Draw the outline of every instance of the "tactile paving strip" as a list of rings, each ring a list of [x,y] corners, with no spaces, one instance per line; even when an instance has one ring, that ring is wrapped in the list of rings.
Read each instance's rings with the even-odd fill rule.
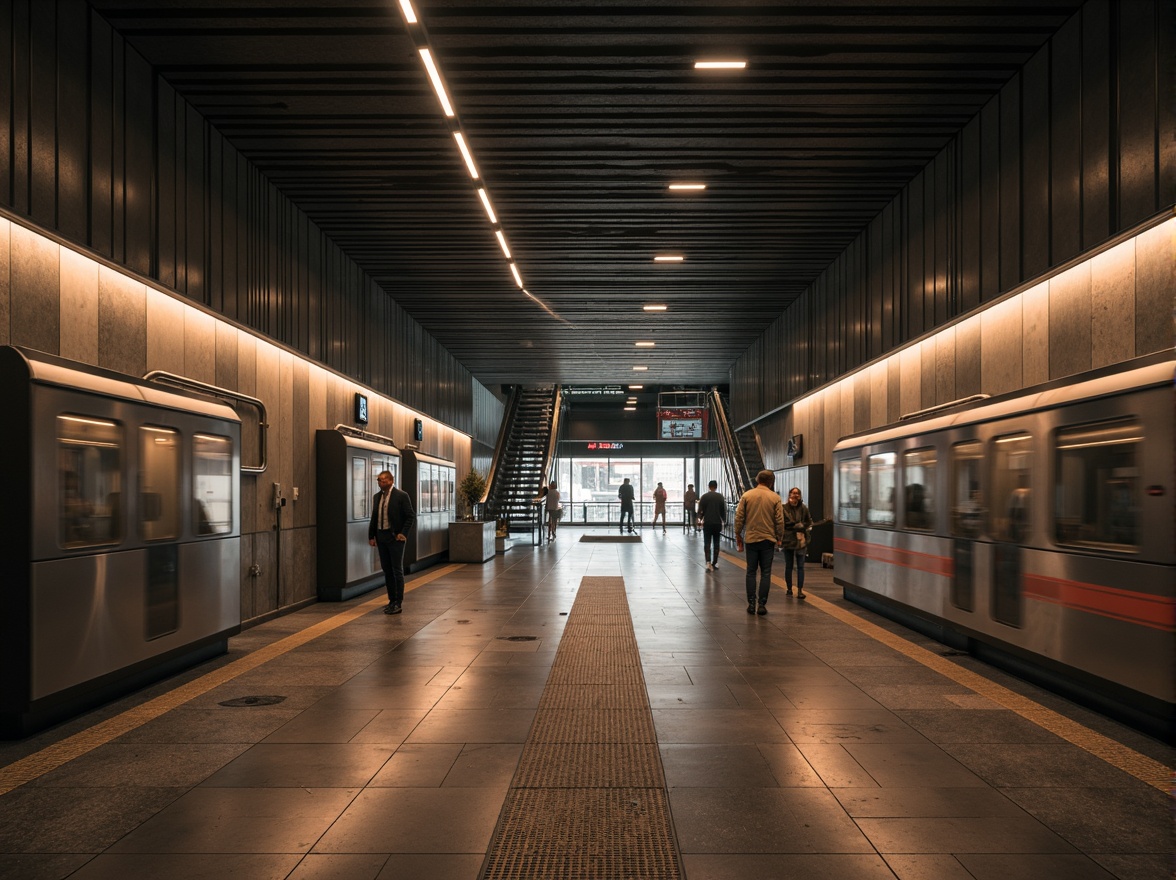
[[[548,684],[540,698],[539,710],[552,709],[640,709],[648,706],[647,694],[644,687],[633,685],[602,686],[588,685],[569,686]]]
[[[584,578],[571,612],[483,869],[482,880],[623,880],[680,880],[681,872],[659,752],[622,578]]]
[[[664,777],[659,753],[644,744],[594,743],[527,743],[513,785],[518,788],[664,788]]]
[[[681,877],[676,851],[670,834],[668,809],[663,789],[519,789],[510,791],[504,810],[504,825],[514,829],[510,848],[496,847],[489,856],[484,878],[498,880],[539,880],[544,877],[573,880],[621,880],[626,877],[644,880],[677,880]]]
[[[530,741],[549,743],[657,743],[650,712],[647,707],[637,710],[605,710],[597,709],[575,710],[538,710],[530,735]]]

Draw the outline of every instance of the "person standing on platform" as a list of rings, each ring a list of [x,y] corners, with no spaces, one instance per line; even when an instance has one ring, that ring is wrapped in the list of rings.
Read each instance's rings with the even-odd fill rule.
[[[405,587],[403,564],[407,536],[415,522],[415,515],[409,494],[395,487],[392,473],[385,470],[378,474],[377,483],[382,491],[373,498],[373,509],[369,525],[369,544],[378,549],[382,569],[385,576],[388,603],[384,609],[385,614],[401,614]]]
[[[813,521],[810,511],[802,501],[802,492],[797,486],[789,490],[787,502],[783,506],[785,525],[784,541],[782,546],[785,562],[785,571],[786,595],[792,595],[792,574],[795,560],[797,583],[797,599],[804,599],[804,565]]]
[[[667,493],[662,482],[658,482],[657,487],[654,491],[653,495],[654,501],[654,510],[652,526],[655,527],[660,514],[663,527],[663,534],[666,534],[666,505]]]
[[[748,601],[747,613],[763,615],[767,613],[766,604],[771,584],[771,570],[775,549],[781,545],[785,533],[783,507],[783,501],[774,490],[775,474],[768,470],[761,470],[757,475],[755,487],[745,492],[738,502],[734,526],[737,550],[746,552],[746,593]],[[758,597],[756,589],[756,571],[760,574]]]
[[[618,491],[618,496],[621,502],[620,529],[623,533],[625,526],[626,515],[628,518],[628,530],[630,534],[634,533],[634,509],[635,491],[630,481],[630,478],[626,477],[623,482]]]
[[[696,509],[697,495],[694,489],[694,484],[689,484],[683,498],[684,510],[684,530],[691,531],[696,531],[697,526],[696,519]]]
[[[719,557],[721,534],[727,519],[727,504],[723,495],[717,491],[717,481],[711,480],[708,485],[709,491],[700,498],[698,504],[698,517],[702,523],[704,542],[704,557],[708,571],[716,570]]]

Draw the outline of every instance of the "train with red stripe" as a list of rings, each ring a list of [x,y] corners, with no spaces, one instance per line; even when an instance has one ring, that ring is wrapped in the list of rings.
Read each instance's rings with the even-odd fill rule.
[[[1165,352],[997,397],[981,395],[904,417],[899,423],[844,438],[833,448],[835,580],[848,598],[948,644],[1006,668],[1171,742],[1176,736],[1176,517],[1174,513],[1174,353]]]

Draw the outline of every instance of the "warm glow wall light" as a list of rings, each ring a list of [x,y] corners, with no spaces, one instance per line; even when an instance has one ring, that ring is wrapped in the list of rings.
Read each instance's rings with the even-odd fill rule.
[[[671,191],[701,191],[706,189],[706,185],[699,183],[679,183],[675,184],[670,184],[667,188]]]
[[[642,365],[635,365],[632,367],[633,371],[647,371],[649,366]]]
[[[718,60],[714,61],[696,61],[694,65],[694,69],[744,69],[747,65],[747,61],[735,60]]]
[[[495,233],[501,248],[504,254],[508,260],[512,259],[512,256],[503,233],[501,230],[496,230]],[[520,281],[520,287],[522,286]]]
[[[684,261],[684,256],[680,255],[658,255],[654,257],[654,262],[680,262]]]
[[[647,304],[643,306],[643,310],[647,312],[662,312],[667,311],[667,306],[662,304]]]
[[[636,347],[646,348],[650,348],[655,347],[655,342],[651,341],[636,341],[635,344]]]
[[[509,264],[511,272],[519,288],[522,289],[524,285],[520,274],[514,262]]]
[[[410,0],[399,0],[400,7],[407,23],[412,24],[416,24],[418,20]]]

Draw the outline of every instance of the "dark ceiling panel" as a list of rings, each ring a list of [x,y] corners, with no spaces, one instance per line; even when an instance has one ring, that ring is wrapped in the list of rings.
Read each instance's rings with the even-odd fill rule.
[[[198,109],[473,374],[487,386],[519,382],[616,383],[632,380],[632,363],[649,364],[646,382],[722,385],[733,362],[1081,4],[1076,0],[889,3],[872,0],[839,3],[531,2],[420,0],[416,3],[512,249],[536,303],[515,287],[394,1],[310,2],[305,0],[91,0],[93,5]],[[707,74],[691,69],[697,57],[747,57],[748,71]],[[705,180],[708,191],[692,197],[666,193],[670,179]],[[683,252],[682,265],[654,265],[658,252]],[[646,315],[640,306],[649,300],[669,304],[666,314]],[[635,351],[636,339],[656,340],[656,349]]]

